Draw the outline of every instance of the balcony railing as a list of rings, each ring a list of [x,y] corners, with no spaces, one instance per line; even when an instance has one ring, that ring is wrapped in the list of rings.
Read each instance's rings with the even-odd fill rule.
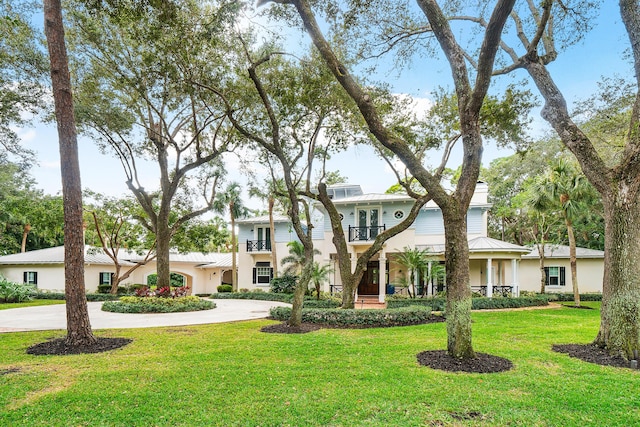
[[[358,227],[349,226],[349,242],[360,241],[370,241],[375,239],[378,235],[386,229],[385,225],[380,226],[356,226]]]
[[[246,252],[251,252],[266,251],[270,252],[271,250],[271,244],[270,240],[247,240]]]

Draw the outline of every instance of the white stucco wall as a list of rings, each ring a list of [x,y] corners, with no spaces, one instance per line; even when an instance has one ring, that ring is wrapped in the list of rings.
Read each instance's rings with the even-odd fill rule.
[[[604,262],[601,258],[594,259],[577,259],[577,269],[578,285],[580,293],[601,293],[604,273]],[[540,272],[538,259],[523,259],[520,264],[521,290],[531,291],[536,292],[540,292]],[[546,287],[545,291],[552,293],[569,293],[573,292],[572,288],[570,266],[569,259],[548,259],[544,262],[546,267],[565,267],[566,275],[566,282],[565,286]]]

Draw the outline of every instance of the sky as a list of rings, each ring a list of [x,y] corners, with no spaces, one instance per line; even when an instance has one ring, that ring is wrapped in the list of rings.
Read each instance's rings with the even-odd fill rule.
[[[605,1],[594,28],[582,42],[561,53],[556,61],[550,65],[549,69],[566,98],[571,103],[587,97],[594,92],[601,77],[617,74],[629,75],[632,66],[624,59],[624,48],[628,44],[615,2]],[[376,156],[372,148],[365,146],[356,146],[345,152],[334,155],[328,165],[329,170],[338,170],[352,184],[360,184],[366,193],[382,193],[396,182],[395,176],[387,165]],[[416,61],[399,73],[395,71],[384,72],[385,66],[374,78],[388,82],[394,92],[414,96],[423,107],[428,104],[431,92],[439,85],[451,87],[451,80],[448,64],[442,60],[425,59],[421,61]],[[51,195],[61,191],[60,165],[56,128],[54,124],[35,123],[32,127],[17,130],[25,147],[35,150],[37,154],[36,162],[31,172],[40,188]],[[79,151],[82,183],[83,187],[100,193],[117,196],[128,194],[123,171],[119,162],[111,155],[101,153],[91,139],[81,135],[79,139]],[[498,148],[486,143],[482,165],[487,166],[494,159],[512,154],[511,150]],[[228,157],[227,162],[230,178],[243,184],[247,181],[238,171],[238,158]],[[551,130],[540,117],[538,108],[533,114],[533,133],[541,136]],[[143,183],[146,188],[158,187],[155,169],[150,164],[145,170]],[[253,209],[265,209],[259,200],[251,200],[245,195],[246,204]],[[460,163],[460,149],[453,154],[449,167],[457,167]],[[508,81],[520,81],[527,78],[526,73],[518,71]],[[431,165],[439,163],[441,155],[437,154]],[[493,84],[504,84],[504,77]]]

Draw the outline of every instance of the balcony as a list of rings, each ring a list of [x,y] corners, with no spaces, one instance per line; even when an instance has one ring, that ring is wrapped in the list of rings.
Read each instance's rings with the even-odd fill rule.
[[[358,227],[349,226],[348,234],[348,242],[361,242],[372,241],[382,232],[386,230],[386,225],[380,226],[356,226]]]
[[[271,244],[270,240],[247,240],[246,245],[246,252],[271,252]]]

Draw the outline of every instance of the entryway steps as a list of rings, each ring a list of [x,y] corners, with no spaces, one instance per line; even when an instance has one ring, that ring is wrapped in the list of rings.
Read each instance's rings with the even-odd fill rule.
[[[355,308],[358,309],[386,309],[386,303],[380,303],[377,296],[360,296],[356,299]]]

